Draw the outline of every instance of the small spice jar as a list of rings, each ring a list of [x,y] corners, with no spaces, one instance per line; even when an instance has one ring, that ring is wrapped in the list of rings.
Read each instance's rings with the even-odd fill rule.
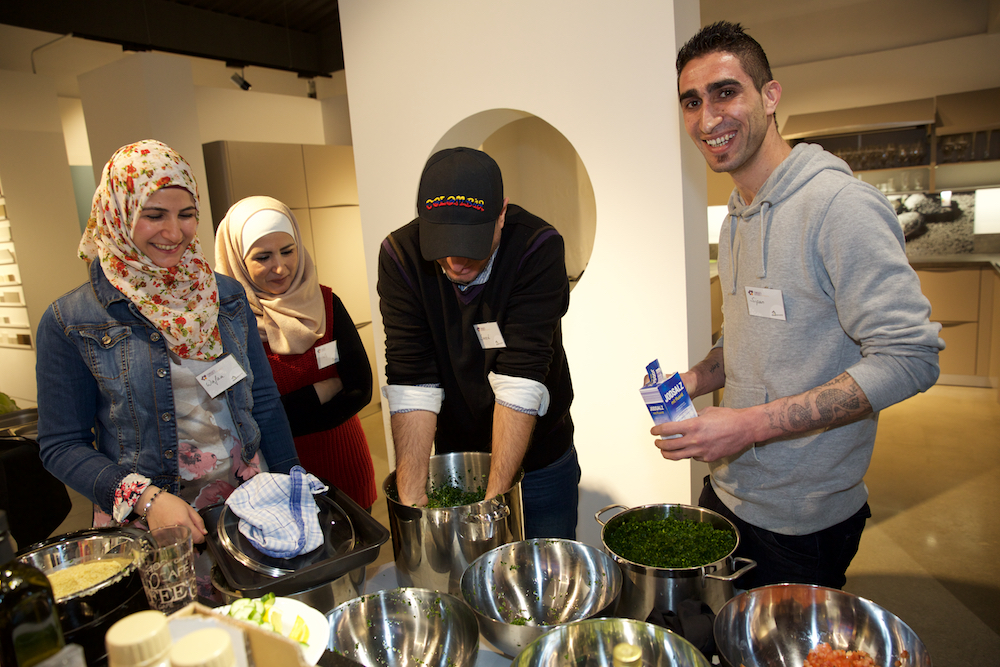
[[[115,622],[106,634],[105,639],[109,667],[170,667],[169,654],[172,643],[172,639],[165,614],[155,610],[148,610],[132,614]]]

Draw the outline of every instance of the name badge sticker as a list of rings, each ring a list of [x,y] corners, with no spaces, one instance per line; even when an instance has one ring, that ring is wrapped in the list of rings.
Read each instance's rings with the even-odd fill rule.
[[[320,369],[326,368],[339,362],[339,354],[336,340],[315,348],[318,367]]]
[[[217,363],[196,377],[198,381],[211,397],[214,398],[243,379],[247,377],[246,373],[232,355],[226,355]]]
[[[487,322],[474,325],[477,337],[481,345],[482,349],[492,349],[505,348],[506,345],[497,323],[495,322]]]
[[[756,287],[745,287],[745,291],[748,305],[748,312],[752,316],[786,321],[783,303],[783,296],[781,290]]]

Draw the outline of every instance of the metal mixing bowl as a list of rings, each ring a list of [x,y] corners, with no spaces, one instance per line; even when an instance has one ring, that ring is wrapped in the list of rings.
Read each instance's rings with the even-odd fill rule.
[[[753,667],[800,667],[811,649],[824,641],[836,650],[862,650],[868,653],[878,666],[930,667],[931,661],[926,649],[913,630],[897,617],[871,601],[840,590],[802,584],[782,584],[751,589],[731,599],[717,615],[713,632],[723,665]]]
[[[464,601],[445,593],[418,588],[398,588],[362,596],[339,605],[328,616],[331,627],[330,650],[362,664],[384,667],[471,667],[476,661],[479,643],[479,630],[474,613]]]
[[[554,665],[572,665],[576,667],[605,667],[613,663],[613,653],[616,646],[626,643],[641,650],[641,664],[645,667],[710,667],[710,662],[690,642],[678,635],[661,627],[641,621],[617,618],[585,620],[560,626],[529,644],[511,663],[511,667],[538,667]]]
[[[512,657],[533,641],[556,626],[571,622],[611,615],[615,611],[622,588],[622,573],[617,563],[603,551],[579,542],[565,539],[532,539],[507,544],[494,549],[481,556],[469,566],[462,577],[461,586],[463,597],[476,613],[482,635],[496,647]]]

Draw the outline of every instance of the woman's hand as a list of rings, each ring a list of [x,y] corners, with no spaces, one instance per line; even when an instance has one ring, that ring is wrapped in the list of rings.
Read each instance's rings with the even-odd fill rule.
[[[164,490],[157,495],[145,516],[145,521],[150,530],[171,525],[180,525],[187,526],[191,531],[193,543],[204,543],[206,532],[203,519],[193,507],[182,499]],[[151,486],[144,491],[135,507],[140,514],[151,497],[157,491],[157,487]]]
[[[313,386],[319,398],[320,404],[324,404],[328,402],[343,389],[343,383],[339,377],[335,378],[330,378],[313,384]]]

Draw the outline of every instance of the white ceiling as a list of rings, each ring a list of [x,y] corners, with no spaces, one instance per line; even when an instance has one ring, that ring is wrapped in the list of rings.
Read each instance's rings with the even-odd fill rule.
[[[749,33],[764,46],[773,68],[924,44],[1000,30],[1000,0],[701,0],[701,23],[706,24],[722,19],[742,23]],[[60,96],[79,97],[76,76],[123,57],[122,48],[116,45],[4,25],[0,25],[0,69],[37,73],[53,78]],[[307,83],[292,73],[262,68],[247,68],[244,74],[257,91],[300,96],[307,95]],[[233,71],[219,61],[191,57],[196,85],[223,87],[233,86],[229,79]],[[346,93],[342,71],[340,77],[317,80],[319,98]]]
[[[739,22],[764,47],[772,67],[781,67],[924,44],[998,31],[1000,20],[1000,0],[701,0],[701,18],[704,25],[720,20]]]

